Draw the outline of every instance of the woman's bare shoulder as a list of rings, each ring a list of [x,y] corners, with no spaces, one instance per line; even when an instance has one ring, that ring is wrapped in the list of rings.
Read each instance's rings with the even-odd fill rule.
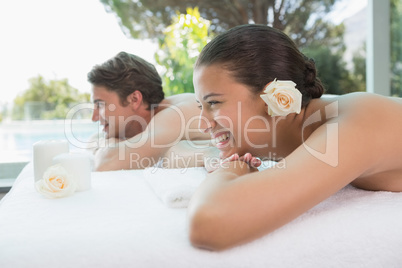
[[[398,103],[402,104],[402,98],[396,97],[385,96],[373,93],[365,92],[352,92],[354,93],[349,93],[344,95],[340,95],[340,99],[345,100],[349,100],[353,101],[366,103],[369,102],[378,102],[380,103],[385,102],[394,103]]]
[[[348,118],[355,119],[356,116],[362,118],[368,117],[373,124],[375,119],[388,118],[398,117],[402,111],[402,98],[389,97],[371,93],[363,92],[355,92],[331,98],[325,100],[332,102],[337,102],[338,111],[340,116],[344,119]]]
[[[380,153],[385,160],[388,156],[401,157],[402,147],[402,140],[398,137],[402,131],[402,103],[397,99],[393,99],[388,97],[367,93],[352,93],[320,101],[318,106],[323,110],[325,107],[325,122],[310,135],[308,139],[304,141],[307,147],[311,147],[317,151],[326,151],[328,144],[336,144],[337,148],[336,152],[340,154],[338,159],[346,159],[346,156],[354,156],[349,160],[360,159],[360,164],[371,163],[377,159]],[[335,136],[334,140],[329,143],[327,140],[330,135]]]

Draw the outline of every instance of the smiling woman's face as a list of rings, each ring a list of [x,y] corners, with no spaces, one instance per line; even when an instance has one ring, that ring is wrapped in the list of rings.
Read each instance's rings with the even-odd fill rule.
[[[267,141],[270,135],[265,104],[259,96],[254,94],[244,85],[234,80],[230,73],[218,65],[196,67],[194,71],[194,85],[196,97],[200,105],[201,110],[199,127],[202,132],[210,133],[212,139],[216,146],[221,152],[221,157],[225,158],[235,153],[242,155],[249,152],[258,156]]]

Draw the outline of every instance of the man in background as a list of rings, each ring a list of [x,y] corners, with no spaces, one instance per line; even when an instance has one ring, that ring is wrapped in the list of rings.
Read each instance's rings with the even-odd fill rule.
[[[198,130],[198,117],[200,112],[194,94],[190,93],[179,94],[165,98],[162,86],[162,81],[154,66],[140,57],[125,52],[121,52],[114,57],[102,64],[94,66],[88,74],[88,81],[92,84],[92,88],[94,108],[92,121],[99,121],[104,128],[105,140],[98,139],[98,146],[94,149],[95,163],[95,170],[99,171],[125,169],[139,169],[165,162],[170,167],[202,166],[203,160],[194,154],[217,154],[216,149],[209,146],[210,136]]]

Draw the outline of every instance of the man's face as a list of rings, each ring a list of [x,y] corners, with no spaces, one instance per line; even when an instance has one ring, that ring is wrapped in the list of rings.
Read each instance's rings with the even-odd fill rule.
[[[129,138],[137,134],[133,128],[133,119],[138,118],[135,116],[135,112],[130,104],[123,106],[120,101],[119,96],[115,92],[107,90],[107,88],[103,86],[93,86],[93,92],[92,97],[94,105],[94,109],[92,118],[93,122],[100,121],[100,124],[104,126],[103,130],[106,134],[106,138],[115,138],[124,139]],[[137,120],[137,122],[141,120]]]

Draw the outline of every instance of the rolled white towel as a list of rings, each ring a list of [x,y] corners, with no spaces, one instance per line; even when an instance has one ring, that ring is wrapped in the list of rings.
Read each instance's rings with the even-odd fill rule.
[[[169,207],[176,208],[183,208],[187,207],[190,200],[197,188],[205,178],[207,174],[205,167],[199,167],[175,169],[171,169],[161,168],[156,166],[144,169],[143,173],[146,181],[150,186],[158,197],[162,201]],[[261,166],[258,168],[260,171],[274,166],[277,162],[269,161],[263,161]]]
[[[145,179],[158,197],[162,201],[169,207],[174,208],[186,208],[192,196],[196,189],[206,177],[207,172],[205,168],[199,167],[176,169],[168,169],[155,167],[145,168],[143,172]]]

